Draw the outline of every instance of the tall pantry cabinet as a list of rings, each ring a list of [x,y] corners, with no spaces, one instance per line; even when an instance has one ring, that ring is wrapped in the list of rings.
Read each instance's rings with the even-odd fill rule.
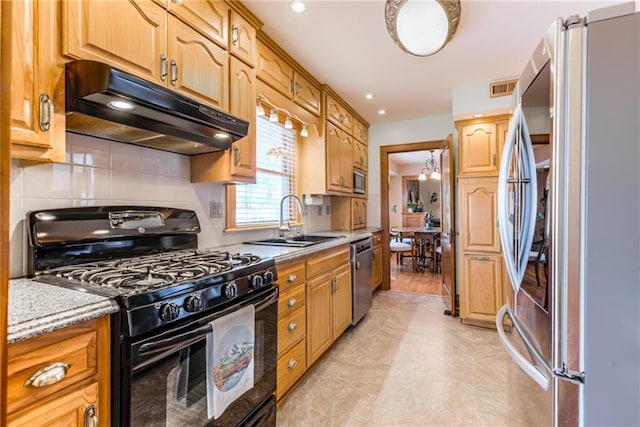
[[[497,215],[497,197],[498,177],[502,151],[509,123],[509,114],[480,119],[468,120],[456,122],[458,134],[458,212],[459,234],[458,258],[460,262],[460,321],[465,324],[495,328],[495,315],[504,301],[503,284],[503,263]]]

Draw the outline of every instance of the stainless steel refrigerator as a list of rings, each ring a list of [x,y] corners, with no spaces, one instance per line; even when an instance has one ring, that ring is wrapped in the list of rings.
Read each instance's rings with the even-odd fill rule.
[[[496,319],[499,335],[507,351],[519,369],[509,368],[510,390],[531,400],[529,410],[514,419],[514,425],[582,425],[605,426],[640,425],[640,17],[631,2],[555,21],[531,57],[518,81],[517,101],[503,153],[499,181],[498,202],[499,222],[504,258],[513,291]]]

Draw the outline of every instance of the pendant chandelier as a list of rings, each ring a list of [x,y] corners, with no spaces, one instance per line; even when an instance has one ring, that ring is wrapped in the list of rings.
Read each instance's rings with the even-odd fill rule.
[[[457,28],[460,16],[461,6],[459,0],[386,0],[385,11],[385,18],[387,29],[391,37],[398,46],[406,52],[416,56],[431,56],[441,50],[452,37]]]
[[[431,158],[425,161],[425,167],[423,167],[420,174],[417,179],[423,181],[428,179],[441,180],[441,175],[438,166],[437,161],[434,157],[433,152],[435,150],[430,150]]]

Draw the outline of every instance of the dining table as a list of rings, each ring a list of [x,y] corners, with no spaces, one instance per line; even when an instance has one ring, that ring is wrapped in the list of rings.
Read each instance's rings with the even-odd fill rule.
[[[435,248],[435,240],[442,231],[441,227],[392,227],[390,230],[391,233],[397,233],[400,241],[404,238],[413,238],[416,233],[421,233],[430,234],[429,239],[430,240],[429,245],[433,248]],[[424,258],[424,248],[420,248],[419,254],[412,254],[414,261],[414,271],[417,271],[418,260],[415,258]],[[434,272],[435,268],[435,259],[434,257],[431,267],[431,272]],[[412,241],[412,245],[414,245],[413,239]]]

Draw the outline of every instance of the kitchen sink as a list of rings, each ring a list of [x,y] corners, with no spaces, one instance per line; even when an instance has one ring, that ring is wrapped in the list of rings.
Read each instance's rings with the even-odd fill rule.
[[[247,244],[274,246],[301,247],[305,247],[314,245],[340,238],[345,236],[334,236],[312,235],[304,234],[306,235],[300,235],[284,238],[274,238],[250,241],[243,242]]]

